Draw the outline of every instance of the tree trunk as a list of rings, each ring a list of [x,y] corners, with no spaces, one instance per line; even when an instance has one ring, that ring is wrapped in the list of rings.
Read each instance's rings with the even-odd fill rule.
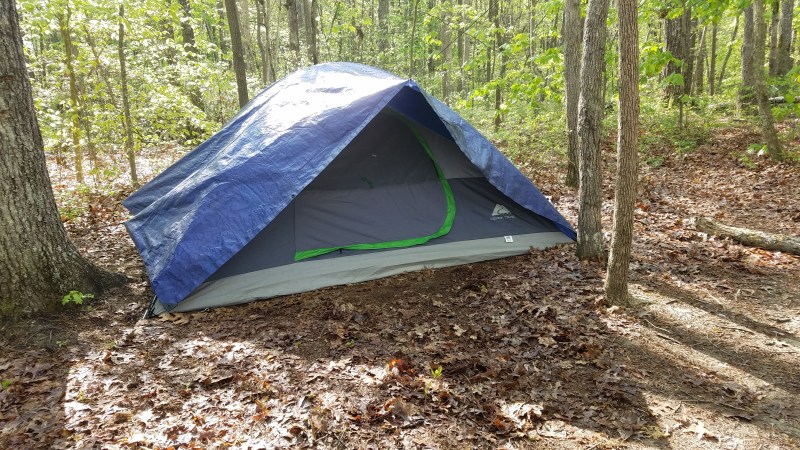
[[[502,112],[502,88],[505,82],[506,62],[506,54],[501,49],[505,39],[505,34],[504,30],[501,26],[499,12],[499,4],[495,5],[494,18],[494,25],[496,37],[495,46],[495,50],[496,54],[499,53],[500,57],[498,82],[495,87],[495,107],[494,130],[498,131],[502,122],[503,115]]]
[[[694,68],[696,50],[697,36],[696,27],[697,19],[692,19],[691,10],[688,6],[683,17],[686,21],[686,25],[683,29],[684,33],[684,37],[688,51],[687,57],[683,69],[684,82],[683,95],[689,95],[693,92]]]
[[[306,0],[305,10],[306,14],[307,32],[308,40],[307,38],[308,53],[310,61],[314,64],[319,64],[319,56],[316,37],[317,35],[317,25],[316,18],[317,0]]]
[[[775,76],[785,76],[792,67],[793,63],[791,57],[791,52],[792,36],[793,32],[792,28],[794,4],[794,0],[781,0],[781,11],[780,26],[778,42],[778,49]]]
[[[466,20],[463,7],[463,0],[458,0],[459,9],[458,10],[458,25],[455,30],[457,34],[457,55],[458,61],[457,86],[457,90],[460,95],[464,90],[464,73],[463,69],[466,61],[465,44],[465,31],[462,29]]]
[[[389,35],[388,21],[390,8],[390,0],[378,0],[378,30],[379,34],[378,39],[378,50],[383,54],[388,49]]]
[[[231,39],[231,44],[233,55],[233,64],[237,86],[239,106],[241,109],[247,104],[249,100],[244,58],[244,50],[240,34],[240,29],[236,4],[236,0],[225,0],[226,11]]]
[[[287,15],[289,30],[289,49],[294,55],[293,67],[297,68],[299,63],[300,55],[299,24],[297,2],[301,0],[287,0],[286,7],[287,5]]]
[[[734,46],[736,42],[737,34],[739,26],[739,20],[740,16],[737,14],[734,24],[734,28],[731,37],[731,39],[727,46],[727,51],[720,72],[717,85],[717,90],[721,91],[722,87],[727,64],[732,53]]]
[[[711,47],[711,54],[709,60],[709,71],[708,75],[709,93],[710,96],[714,96],[716,92],[715,91],[716,86],[715,82],[716,78],[716,63],[717,55],[718,33],[718,23],[714,22],[712,26]]]
[[[227,54],[228,50],[228,44],[225,38],[224,26],[223,25],[226,21],[224,5],[223,4],[223,0],[217,0],[216,6],[218,15],[218,28],[219,40],[218,44],[222,55]]]
[[[60,221],[46,167],[42,140],[35,114],[31,88],[28,78],[15,4],[14,0],[0,0],[0,56],[0,123],[0,198],[0,317],[11,317],[53,310],[61,298],[71,290],[95,294],[104,287],[105,274],[84,259],[70,242]]]
[[[265,0],[256,0],[257,18],[257,43],[262,63],[261,66],[261,75],[262,83],[266,85],[272,81],[270,75],[272,68],[272,64],[269,50],[268,25],[265,19],[265,10],[268,5],[265,5]],[[264,35],[266,35],[267,44],[265,46]],[[263,32],[261,28],[265,28]]]
[[[415,56],[415,45],[416,37],[417,19],[418,5],[420,0],[413,0],[413,5],[411,21],[412,21],[411,35],[409,45],[409,77],[414,77],[416,72],[414,54]]]
[[[753,67],[754,65],[754,91],[759,110],[759,114],[762,131],[762,136],[766,144],[769,153],[772,158],[776,160],[783,160],[784,156],[774,126],[774,121],[767,93],[763,67],[764,67],[765,51],[766,27],[763,15],[764,11],[764,0],[753,0],[754,32]]]
[[[751,4],[744,9],[744,16],[743,37],[741,53],[741,74],[742,82],[739,92],[739,101],[740,105],[751,104],[753,101],[753,90],[755,75],[755,66],[753,61],[754,55],[754,16],[753,5]]]
[[[496,44],[497,40],[491,40],[493,41],[486,46],[486,78],[485,82],[490,82],[493,78],[495,55],[497,51]],[[497,1],[490,1],[488,7],[488,18],[491,24],[495,24],[497,20],[499,7]],[[493,30],[493,34],[497,32],[497,29]]]
[[[707,27],[704,27],[701,32],[701,36],[699,40],[697,51],[695,53],[696,57],[696,61],[694,69],[693,90],[695,95],[702,95],[704,91],[704,77],[706,53],[706,37]]]
[[[636,0],[618,0],[619,30],[619,98],[617,155],[617,171],[611,248],[605,283],[606,296],[610,303],[620,305],[629,304],[628,283],[628,274],[631,251],[634,222],[634,207],[636,194],[638,157],[639,85],[638,61],[639,62],[637,10]]]
[[[120,19],[118,33],[118,54],[120,69],[120,79],[122,96],[125,137],[125,144],[126,152],[129,164],[131,180],[133,186],[137,188],[139,184],[138,180],[133,138],[127,81],[126,62],[124,51],[125,28],[124,25],[124,5],[119,5],[119,17]]]
[[[780,0],[771,0],[771,18],[769,27],[770,41],[768,68],[769,68],[769,76],[776,76],[777,71],[778,49],[778,40],[780,16]]]
[[[680,16],[673,19],[665,19],[665,40],[666,50],[669,51],[674,58],[683,62],[682,68],[672,60],[663,68],[662,77],[667,78],[676,74],[680,74],[683,79],[683,84],[674,82],[667,84],[664,94],[668,101],[675,104],[686,92],[686,88],[690,86],[692,72],[689,69],[690,55],[691,49],[688,37],[690,33],[691,25],[691,17],[688,9]]]
[[[564,13],[564,67],[566,110],[566,125],[568,141],[567,153],[568,163],[565,183],[567,187],[578,188],[578,139],[577,128],[580,70],[581,48],[581,37],[582,21],[580,15],[580,0],[565,0]]]
[[[583,41],[583,50],[580,74],[580,89],[578,125],[579,145],[579,206],[577,256],[582,259],[602,259],[604,255],[601,219],[602,191],[601,157],[600,146],[603,108],[602,99],[602,87],[606,37],[607,31],[606,26],[609,4],[609,0],[589,0],[587,11]]]
[[[744,245],[774,251],[778,251],[800,255],[800,237],[779,234],[767,233],[762,231],[725,225],[709,218],[702,217],[698,217],[694,219],[694,225],[696,229],[702,232],[719,237],[732,239]]]
[[[189,0],[178,0],[182,10],[181,29],[184,50],[192,57],[197,54],[194,29],[193,31],[191,20],[192,16],[191,8]]]
[[[255,65],[252,41],[252,34],[250,24],[250,11],[249,0],[239,0],[241,3],[237,9],[241,33],[240,35],[242,42],[242,46],[245,57],[245,64]]]
[[[83,168],[83,156],[81,144],[80,115],[81,114],[78,99],[77,80],[73,64],[74,52],[75,51],[72,41],[70,25],[71,12],[68,6],[65,11],[57,13],[57,17],[59,24],[59,28],[64,45],[65,53],[65,63],[69,80],[70,102],[70,114],[71,131],[74,153],[74,166],[77,182],[84,183]]]

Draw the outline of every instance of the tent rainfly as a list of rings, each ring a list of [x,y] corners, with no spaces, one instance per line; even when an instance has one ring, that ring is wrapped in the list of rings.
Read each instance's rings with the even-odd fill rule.
[[[157,299],[150,313],[194,310],[240,303],[324,287],[374,279],[408,271],[469,263],[525,253],[532,247],[541,248],[574,241],[576,232],[532,183],[481,134],[450,108],[421,89],[416,83],[372,67],[350,63],[327,63],[298,71],[266,88],[214,135],[124,201],[133,217],[125,224],[146,266]]]

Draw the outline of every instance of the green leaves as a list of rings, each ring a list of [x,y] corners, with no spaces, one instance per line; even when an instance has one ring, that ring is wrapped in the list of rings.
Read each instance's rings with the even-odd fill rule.
[[[67,305],[71,303],[78,305],[82,305],[85,299],[90,299],[94,298],[94,294],[85,294],[79,291],[73,290],[63,297],[61,301],[62,305]]]

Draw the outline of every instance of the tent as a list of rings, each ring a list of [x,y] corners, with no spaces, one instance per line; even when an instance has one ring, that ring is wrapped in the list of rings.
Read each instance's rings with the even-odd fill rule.
[[[124,201],[132,216],[125,224],[146,266],[156,297],[152,313],[205,309],[377,278],[419,269],[454,265],[510,256],[575,240],[575,231],[528,179],[484,137],[455,112],[410,81],[372,67],[351,63],[327,63],[298,71],[266,88],[219,131]]]

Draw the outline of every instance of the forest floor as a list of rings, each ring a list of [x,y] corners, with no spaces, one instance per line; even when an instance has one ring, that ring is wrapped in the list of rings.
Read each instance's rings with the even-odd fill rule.
[[[680,156],[670,147],[649,149],[650,165],[642,164],[631,282],[638,306],[625,310],[603,304],[601,267],[576,260],[573,245],[490,262],[408,274],[209,311],[141,319],[152,293],[136,251],[121,224],[126,216],[119,203],[130,190],[88,196],[92,205],[64,216],[72,238],[89,258],[130,278],[129,284],[54,317],[0,325],[0,448],[455,448],[674,448],[777,449],[800,448],[800,257],[747,247],[701,234],[691,226],[691,216],[706,215],[728,224],[800,236],[800,166],[760,160],[742,162],[741,155],[760,136],[748,127],[732,127],[719,132],[694,151]],[[561,170],[545,164],[529,174],[573,224],[576,218],[576,194],[561,187]],[[609,229],[612,204],[611,178],[606,178],[605,229]],[[613,141],[606,142],[605,173],[613,172]],[[74,211],[80,201],[71,195],[60,197],[63,210]],[[66,183],[54,166],[53,176],[57,191]]]

